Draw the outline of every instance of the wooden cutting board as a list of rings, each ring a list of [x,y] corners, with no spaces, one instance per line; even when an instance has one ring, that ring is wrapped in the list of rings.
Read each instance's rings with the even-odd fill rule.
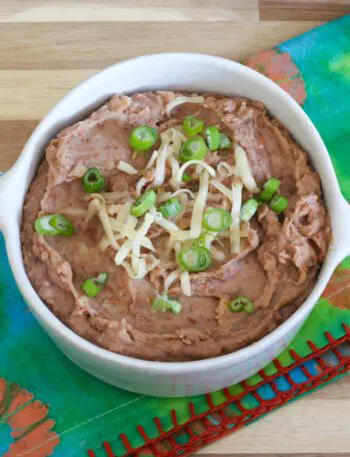
[[[80,81],[105,66],[128,57],[149,53],[168,51],[189,51],[210,53],[234,59],[241,59],[301,33],[323,22],[350,12],[350,0],[189,0],[174,0],[168,3],[162,0],[0,0],[0,170],[5,170],[13,164],[35,125],[66,92]],[[324,456],[350,457],[350,376],[276,412],[243,430],[225,438],[202,450],[200,454],[215,455],[275,457],[285,456],[314,457]]]

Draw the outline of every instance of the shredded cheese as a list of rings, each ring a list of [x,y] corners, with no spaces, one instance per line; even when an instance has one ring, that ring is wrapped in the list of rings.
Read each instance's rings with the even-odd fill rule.
[[[114,261],[116,264],[117,265],[121,265],[127,257],[131,251],[133,243],[133,240],[126,240],[120,248],[114,259]]]
[[[188,198],[186,193],[180,193],[178,197],[181,205],[181,213],[180,211],[179,217],[180,217],[188,211]]]
[[[136,194],[139,198],[140,194],[141,196],[142,188],[148,183],[148,179],[145,177],[143,177],[137,182],[136,187]]]
[[[133,269],[129,263],[128,262],[124,262],[121,264],[125,269],[130,277],[134,279],[141,279],[145,277],[148,273],[159,265],[160,262],[161,261],[153,256],[145,255],[141,255],[138,268],[138,271],[135,273]],[[147,259],[148,259],[151,258],[151,261],[147,263]]]
[[[168,145],[169,144],[165,143],[164,144],[163,143],[158,151],[158,153],[156,165],[154,176],[153,185],[155,187],[159,186],[164,183],[165,178],[166,166],[166,162]]]
[[[248,190],[254,193],[259,192],[259,190],[253,176],[248,160],[245,150],[239,145],[235,145],[235,158],[236,166],[235,171],[237,177],[240,177],[243,184]]]
[[[170,286],[180,277],[181,272],[178,270],[174,270],[174,271],[170,273],[167,277],[164,282],[164,289],[165,293],[169,290]]]
[[[111,204],[106,206],[106,209],[109,216],[113,216],[117,215],[122,208],[123,206],[123,204]]]
[[[231,191],[219,181],[217,180],[211,180],[210,183],[210,185],[212,185],[218,190],[226,197],[231,201],[232,201],[232,191]]]
[[[203,103],[204,101],[204,97],[202,96],[194,96],[192,97],[180,96],[170,101],[165,108],[167,115],[170,115],[172,109],[179,105],[187,102],[196,103]]]
[[[120,224],[121,229],[123,234],[125,234],[134,230],[135,230],[136,227],[138,222],[138,219],[134,216],[130,214],[128,214],[123,224]]]
[[[148,163],[146,166],[146,170],[147,170],[153,167],[157,159],[158,154],[158,150],[154,150]]]
[[[178,189],[180,183],[177,179],[177,176],[180,168],[178,160],[173,156],[169,157],[169,159],[172,170],[172,176],[169,182],[173,189]]]
[[[217,167],[218,174],[223,177],[226,177],[233,176],[235,172],[235,168],[226,162],[224,161],[223,161],[219,163]]]
[[[134,279],[142,279],[147,273],[146,262],[144,259],[140,259],[140,261],[138,266],[138,270],[135,274],[135,272],[132,267],[128,262],[124,262],[120,264],[125,268],[125,269],[130,277]]]
[[[99,243],[99,249],[103,252],[109,247],[111,246],[111,243],[109,239],[105,236],[103,236]],[[118,250],[120,247],[116,240],[116,236],[115,238],[116,243],[118,247]]]
[[[67,207],[59,210],[59,213],[62,214],[73,217],[83,217],[87,215],[87,211],[85,209],[77,207]]]
[[[225,260],[226,256],[225,256],[224,252],[220,251],[220,250],[213,246],[212,245],[210,251],[211,253],[213,258],[216,260],[221,262]]]
[[[242,201],[242,187],[243,187],[241,183],[233,183],[232,186],[232,207],[231,212],[232,220],[232,224],[230,228],[231,248],[231,252],[236,254],[240,252],[240,213]]]
[[[170,233],[172,233],[180,231],[180,228],[174,223],[167,219],[162,217],[155,220],[155,222],[163,228]]]
[[[207,171],[203,171],[200,178],[199,190],[195,200],[192,214],[191,223],[191,235],[193,239],[198,238],[201,232],[202,223],[203,215],[206,203],[208,192],[209,179],[209,175]]]
[[[177,174],[176,180],[180,183],[182,179],[182,176],[187,167],[193,165],[198,165],[205,169],[212,177],[215,177],[216,175],[214,168],[213,168],[204,162],[200,160],[191,160],[186,162],[180,167],[180,168]]]
[[[103,193],[90,193],[92,194],[88,194],[84,195],[84,200],[89,201],[89,202],[92,200],[98,200],[100,203],[105,204],[106,202],[105,198],[105,194]]]
[[[179,154],[181,149],[182,143],[186,141],[187,139],[187,137],[179,130],[175,128],[173,128],[172,131],[172,139],[174,147],[174,154],[175,154],[177,158]]]
[[[131,215],[128,215],[126,220],[121,230],[121,236],[126,237],[131,240],[134,240],[138,233],[135,229],[137,225],[138,221],[137,218]],[[142,246],[152,251],[156,251],[151,241],[148,237],[144,237],[141,242],[141,246]]]
[[[126,198],[130,198],[130,192],[128,191],[116,191],[112,192],[106,192],[98,194],[90,194],[92,195],[96,198],[102,198],[104,203],[105,199],[108,203],[111,203],[119,201]]]
[[[127,219],[129,215],[131,207],[132,207],[132,202],[126,202],[121,208],[118,213],[115,222],[115,226],[117,230],[121,231],[123,227],[123,226]]]
[[[194,193],[191,190],[187,189],[180,189],[174,192],[170,195],[170,199],[172,197],[174,197],[182,193],[186,193],[190,195],[193,200],[195,197]]]
[[[139,270],[140,253],[141,243],[151,226],[155,219],[154,215],[148,212],[145,216],[144,220],[135,237],[133,240],[131,261],[134,272],[137,273]]]
[[[113,230],[111,224],[110,219],[107,213],[107,211],[105,205],[100,204],[99,207],[98,214],[103,226],[105,232],[107,237],[110,242],[110,244],[113,248],[117,250],[119,247],[114,238],[113,234]]]
[[[126,173],[127,174],[132,175],[136,175],[138,172],[132,165],[127,162],[120,160],[118,164],[118,170],[119,170]]]
[[[189,272],[186,271],[182,273],[180,278],[182,290],[185,296],[189,296],[188,297],[192,295],[191,290],[190,277]]]
[[[174,244],[174,248],[176,257],[178,257],[179,253],[180,255],[181,247],[181,243],[179,242],[175,242]]]
[[[185,231],[179,231],[171,233],[170,242],[171,243],[178,241],[186,241],[192,239],[191,231],[189,230]]]

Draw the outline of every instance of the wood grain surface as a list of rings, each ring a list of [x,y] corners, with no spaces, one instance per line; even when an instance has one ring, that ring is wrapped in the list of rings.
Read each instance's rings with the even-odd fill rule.
[[[260,18],[262,20],[278,21],[301,20],[321,20],[328,21],[350,12],[350,4],[349,0],[265,0],[260,0],[259,6]]]
[[[210,53],[234,59],[241,59],[308,30],[331,18],[350,12],[350,0],[185,0],[127,0],[0,0],[0,170],[5,170],[13,164],[35,125],[64,94],[82,80],[107,65],[126,58],[143,54],[167,51],[193,51]],[[280,457],[284,456],[313,457],[350,457],[350,376],[285,407],[248,427],[209,446],[200,452],[207,457],[222,454],[238,457]]]

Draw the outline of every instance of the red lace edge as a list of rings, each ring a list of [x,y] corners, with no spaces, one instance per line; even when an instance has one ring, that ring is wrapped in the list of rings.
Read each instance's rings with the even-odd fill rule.
[[[153,420],[159,432],[158,436],[150,439],[142,425],[136,425],[136,429],[144,441],[144,444],[136,448],[132,446],[126,434],[118,434],[120,439],[126,451],[122,457],[126,457],[147,450],[149,455],[156,457],[175,457],[181,450],[181,456],[189,455],[203,446],[239,429],[267,413],[312,390],[350,370],[350,356],[344,356],[338,351],[337,347],[346,342],[350,342],[350,327],[343,323],[345,335],[336,340],[329,331],[324,333],[329,343],[320,349],[310,339],[307,343],[311,351],[307,357],[300,357],[294,349],[288,352],[295,362],[287,367],[283,367],[277,358],[272,362],[278,371],[273,375],[267,375],[262,369],[258,374],[263,378],[261,382],[251,386],[244,381],[240,383],[243,388],[242,392],[237,395],[232,395],[227,387],[223,392],[227,400],[219,405],[215,406],[210,393],[205,396],[208,406],[208,410],[200,414],[196,414],[193,402],[188,403],[190,419],[181,424],[178,423],[176,410],[171,410],[171,420],[174,428],[166,432],[163,430],[160,418],[155,416]],[[315,359],[322,371],[316,375],[311,374],[305,366],[301,368],[307,379],[304,383],[295,383],[288,373],[311,359]],[[250,392],[259,403],[258,407],[249,410],[244,407],[240,400]],[[279,391],[272,381],[284,374],[291,387],[288,391],[284,392]],[[257,389],[266,384],[270,386],[276,396],[270,400],[265,400],[258,394]],[[331,350],[340,362],[333,366],[328,366],[321,357],[326,352]],[[238,416],[226,416],[223,410],[233,402],[242,413]],[[183,444],[177,443],[174,438],[175,434],[182,431],[190,437],[188,442]],[[190,427],[193,422],[199,420],[205,432],[198,435],[194,434]],[[108,441],[104,441],[102,445],[107,457],[117,457]],[[205,417],[215,412],[219,414],[222,420],[218,425],[214,424]],[[155,444],[166,441],[170,449],[163,452],[158,449]],[[87,452],[88,457],[96,457],[95,452],[91,448]]]

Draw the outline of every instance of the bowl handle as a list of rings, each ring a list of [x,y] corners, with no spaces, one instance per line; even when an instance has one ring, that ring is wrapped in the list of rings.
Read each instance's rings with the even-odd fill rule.
[[[350,204],[345,198],[341,197],[342,201],[340,206],[341,212],[341,220],[340,224],[336,227],[334,231],[336,232],[338,240],[337,245],[339,246],[340,256],[340,261],[346,257],[350,255]]]
[[[3,233],[7,227],[8,229],[14,221],[15,213],[13,202],[13,199],[16,198],[16,190],[13,184],[14,177],[11,169],[3,173],[2,171],[0,174],[0,229]]]

